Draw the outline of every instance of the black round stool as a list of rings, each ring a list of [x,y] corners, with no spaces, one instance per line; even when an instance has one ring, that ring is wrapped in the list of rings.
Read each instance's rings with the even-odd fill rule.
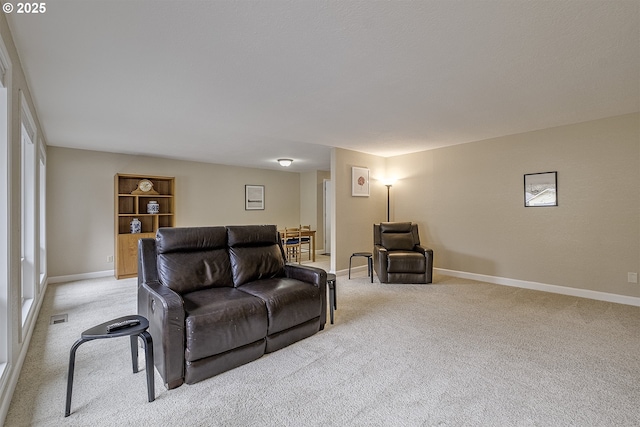
[[[350,280],[351,272],[351,268],[352,258],[355,257],[366,257],[367,259],[368,271],[368,276],[371,276],[371,283],[373,283],[373,268],[372,253],[368,252],[355,252],[357,253],[353,253],[350,257],[349,264],[349,278]]]
[[[146,371],[147,377],[148,401],[151,402],[155,400],[154,379],[154,370],[153,347],[152,338],[147,329],[149,325],[148,321],[145,317],[137,315],[130,315],[108,321],[82,332],[80,339],[73,344],[70,353],[65,413],[65,417],[70,416],[72,390],[75,362],[75,355],[78,348],[83,343],[91,340],[129,336],[130,338],[133,372],[138,373],[138,337],[142,338],[142,342],[145,350]],[[130,325],[125,324],[126,321],[131,321]]]

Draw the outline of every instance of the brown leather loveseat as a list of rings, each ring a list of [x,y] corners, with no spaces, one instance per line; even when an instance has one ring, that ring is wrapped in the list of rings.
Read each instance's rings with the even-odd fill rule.
[[[160,228],[155,239],[139,239],[138,313],[149,319],[149,330],[153,339],[155,365],[169,390],[179,386],[184,382],[191,384],[244,364],[312,335],[323,329],[326,321],[326,272],[322,269],[286,263],[276,226],[266,225],[246,226],[175,228]]]

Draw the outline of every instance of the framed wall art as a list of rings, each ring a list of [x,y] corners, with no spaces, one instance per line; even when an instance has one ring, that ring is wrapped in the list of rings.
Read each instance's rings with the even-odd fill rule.
[[[245,210],[265,210],[265,196],[264,185],[245,185]]]
[[[360,167],[352,167],[352,196],[363,197],[368,197],[370,194],[369,169]]]
[[[557,189],[557,171],[550,172],[527,174],[524,175],[524,199],[525,207],[543,207],[558,206]]]

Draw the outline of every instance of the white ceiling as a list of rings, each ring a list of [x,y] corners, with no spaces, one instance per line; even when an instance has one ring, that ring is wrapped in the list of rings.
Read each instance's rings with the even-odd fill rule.
[[[164,157],[264,168],[280,168],[274,161],[281,156],[296,159],[290,170],[329,169],[331,146],[385,156],[395,155],[640,111],[640,0],[517,1],[513,0],[331,1],[278,0],[274,1],[176,1],[58,0],[46,2],[47,11],[42,15],[6,14],[24,69],[48,145]]]

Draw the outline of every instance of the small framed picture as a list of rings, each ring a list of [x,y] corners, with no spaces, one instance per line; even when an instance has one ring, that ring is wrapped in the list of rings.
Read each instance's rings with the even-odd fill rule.
[[[549,172],[529,174],[524,174],[524,189],[525,207],[543,207],[558,206],[557,189],[557,171]]]
[[[360,167],[352,167],[352,196],[363,197],[368,197],[370,194],[369,169]]]
[[[264,185],[245,185],[245,210],[265,210],[265,196]]]

